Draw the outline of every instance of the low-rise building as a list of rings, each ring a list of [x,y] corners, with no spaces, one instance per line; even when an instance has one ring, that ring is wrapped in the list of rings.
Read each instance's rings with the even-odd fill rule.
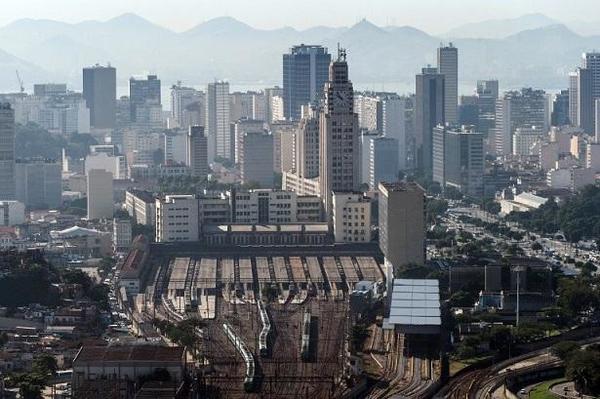
[[[163,198],[156,199],[156,242],[195,241],[199,240],[198,198],[194,195],[168,195]]]
[[[153,194],[149,192],[140,190],[131,189],[126,191],[125,196],[125,202],[126,210],[133,219],[135,223],[150,226],[155,226],[156,209],[155,211],[155,198]]]
[[[321,245],[332,243],[331,237],[327,223],[312,223],[308,224],[288,224],[268,225],[246,224],[208,225],[203,226],[202,239],[205,245],[210,246],[247,245]]]

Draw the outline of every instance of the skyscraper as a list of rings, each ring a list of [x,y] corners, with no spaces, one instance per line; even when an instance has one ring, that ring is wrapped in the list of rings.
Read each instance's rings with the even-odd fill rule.
[[[382,97],[382,117],[382,132],[385,137],[396,139],[398,158],[398,169],[402,170],[406,168],[407,154],[407,143],[406,120],[405,114],[406,112],[406,99],[395,94],[393,95],[387,95]]]
[[[577,126],[578,116],[578,95],[577,91],[578,81],[578,72],[570,72],[569,75],[569,118],[571,126]]]
[[[495,126],[495,110],[496,104],[499,94],[499,85],[497,80],[479,80],[477,83],[477,87],[476,91],[478,99],[479,116],[477,125],[480,132],[487,136],[489,133]]]
[[[138,110],[140,108],[154,106],[161,106],[161,82],[156,75],[148,75],[146,79],[131,77],[129,82],[130,96],[130,116],[132,122],[136,122],[139,118],[143,117],[143,113]]]
[[[208,172],[207,139],[204,133],[204,127],[200,126],[190,126],[188,132],[186,150],[186,156],[187,164],[190,169],[192,176],[201,178],[202,179],[206,179]]]
[[[556,94],[553,100],[552,106],[551,121],[551,126],[566,126],[570,124],[569,113],[569,90],[561,90],[560,93]]]
[[[262,188],[272,188],[274,180],[273,153],[273,135],[267,132],[252,132],[244,134],[239,158],[242,184],[257,184]]]
[[[234,147],[231,135],[230,122],[230,113],[229,82],[218,81],[217,82],[209,83],[207,88],[206,103],[206,123],[208,143],[208,156],[209,162],[212,162],[216,156],[227,159],[233,159],[233,155]]]
[[[99,169],[92,169],[87,174],[87,217],[89,220],[106,218],[112,218],[114,209],[113,188],[113,176],[111,172]]]
[[[289,53],[283,55],[283,89],[284,115],[286,119],[291,119],[298,120],[301,116],[301,106],[316,102],[322,92],[324,83],[327,81],[328,73],[328,67],[331,61],[331,56],[325,47],[314,45],[306,45],[302,44],[291,48]]]
[[[90,111],[90,124],[93,128],[102,129],[111,129],[115,127],[116,121],[116,68],[109,66],[106,67],[97,65],[83,69],[83,96]]]
[[[39,209],[56,209],[62,205],[61,163],[53,160],[37,158],[36,159],[18,160],[15,165],[16,185],[16,196],[19,201],[25,204],[26,208]]]
[[[415,138],[417,166],[420,169],[427,175],[431,176],[433,165],[432,159],[433,143],[433,128],[438,125],[445,125],[445,76],[437,72],[436,68],[427,67],[422,69],[422,73],[416,76],[415,119]]]
[[[519,91],[510,91],[505,93],[503,98],[499,99],[496,104],[496,124],[494,132],[494,150],[497,156],[507,155],[512,153],[512,136],[517,128],[522,127],[529,128],[533,126],[537,127],[544,131],[548,130],[546,114],[549,106],[544,90],[535,90],[531,88],[524,88]]]
[[[445,133],[444,166],[444,185],[456,188],[465,195],[472,197],[479,198],[483,197],[483,180],[485,161],[485,156],[483,142],[483,135],[468,128],[461,129],[446,129]]]
[[[379,210],[378,214],[379,226],[379,246],[385,257],[386,275],[388,279],[392,277],[392,266],[400,268],[409,264],[423,265],[425,258],[425,232],[424,203],[424,190],[418,185],[414,183],[379,183]]]
[[[398,171],[398,144],[396,138],[386,137],[379,137],[370,139],[369,180],[369,188],[375,191],[381,181],[392,183],[397,181]]]
[[[15,199],[15,122],[14,112],[9,103],[0,103],[0,200],[11,200]]]
[[[295,162],[298,176],[305,178],[316,178],[319,174],[319,118],[317,108],[312,108],[307,114],[303,116],[299,123],[297,130],[295,147]]]
[[[591,52],[583,54],[583,68],[590,70],[592,83],[592,95],[594,99],[600,98],[600,52]]]
[[[319,129],[320,161],[320,191],[326,213],[331,218],[332,192],[349,192],[358,190],[360,183],[359,139],[358,116],[353,109],[353,86],[348,77],[348,65],[346,61],[346,53],[344,49],[340,49],[336,60],[331,62],[329,69],[329,79],[325,84],[325,97],[324,110],[320,114]]]
[[[578,68],[577,73],[577,126],[581,127],[587,134],[594,134],[594,101],[593,72],[591,69],[583,68]]]
[[[438,48],[437,53],[437,66],[438,72],[444,76],[444,109],[445,121],[446,123],[455,124],[458,122],[458,115],[457,111],[458,103],[458,50],[451,42],[449,45]]]

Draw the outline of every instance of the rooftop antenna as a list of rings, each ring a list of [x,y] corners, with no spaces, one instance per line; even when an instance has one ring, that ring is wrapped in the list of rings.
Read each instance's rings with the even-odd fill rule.
[[[16,70],[16,76],[19,83],[20,91],[20,93],[24,93],[25,90],[24,85],[22,78],[21,78],[18,70]]]

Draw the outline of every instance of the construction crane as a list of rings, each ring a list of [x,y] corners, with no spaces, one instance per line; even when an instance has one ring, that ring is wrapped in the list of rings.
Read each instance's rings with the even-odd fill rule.
[[[16,70],[16,76],[19,83],[20,89],[20,93],[24,93],[25,90],[24,85],[22,78],[21,78],[18,70]]]

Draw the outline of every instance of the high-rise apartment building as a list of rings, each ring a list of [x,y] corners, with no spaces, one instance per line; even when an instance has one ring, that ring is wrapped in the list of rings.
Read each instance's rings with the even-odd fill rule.
[[[89,220],[100,219],[104,218],[108,219],[113,217],[114,208],[113,189],[113,177],[112,173],[98,169],[93,169],[87,172],[87,217]]]
[[[271,124],[271,133],[273,136],[273,148],[274,152],[273,157],[274,172],[279,173],[288,172],[296,170],[296,161],[295,148],[296,136],[298,125],[297,121],[279,121]]]
[[[97,65],[83,69],[83,94],[90,112],[90,124],[93,128],[100,129],[111,129],[115,127],[116,121],[116,68],[109,66],[105,66]]]
[[[301,106],[309,104],[316,103],[322,92],[324,83],[327,81],[328,73],[328,68],[331,61],[331,56],[325,47],[314,45],[307,45],[301,44],[291,48],[289,53],[283,55],[283,88],[284,118],[298,120],[301,116]]]
[[[433,143],[433,128],[438,125],[445,125],[445,76],[439,73],[436,68],[427,67],[422,69],[422,73],[416,76],[415,119],[415,139],[417,167],[422,170],[425,174],[431,176],[433,165],[432,159]]]
[[[15,119],[14,112],[9,103],[0,103],[0,200],[15,200],[15,185]]]
[[[60,207],[62,203],[62,172],[60,162],[46,159],[30,159],[26,160],[17,160],[16,165],[16,194],[17,200],[25,204],[26,207],[32,209],[56,209]]]
[[[331,217],[331,198],[332,192],[351,192],[358,191],[360,183],[359,132],[357,115],[353,109],[353,86],[348,76],[348,67],[345,50],[340,49],[336,60],[331,62],[329,69],[329,79],[325,84],[325,97],[324,108],[320,115],[319,127],[320,131],[319,141],[320,149],[320,192],[324,202],[324,208],[327,214]]]
[[[207,138],[204,133],[204,126],[190,126],[188,131],[186,147],[186,163],[190,169],[192,176],[202,179],[206,179],[208,175],[208,145]]]
[[[451,42],[449,45],[438,48],[437,53],[437,66],[438,72],[444,76],[444,110],[445,122],[451,124],[456,124],[458,121],[458,115],[457,111],[458,103],[458,50]]]
[[[213,161],[215,157],[220,157],[226,159],[234,159],[234,147],[231,135],[230,122],[230,113],[229,82],[218,81],[208,84],[206,98],[206,127],[208,142],[208,155],[209,163]]]
[[[379,222],[379,246],[384,255],[387,274],[387,278],[393,277],[391,272],[393,267],[400,268],[410,264],[422,265],[425,261],[425,233],[424,190],[418,185],[414,183],[383,183],[379,183],[379,210],[378,214]]]

